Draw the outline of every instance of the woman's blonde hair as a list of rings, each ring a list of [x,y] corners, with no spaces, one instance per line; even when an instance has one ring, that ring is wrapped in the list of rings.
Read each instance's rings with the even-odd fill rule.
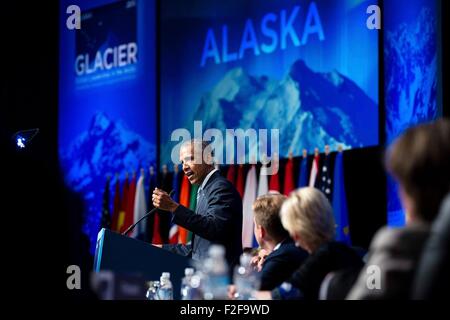
[[[296,235],[300,237],[304,243],[315,250],[322,244],[334,239],[335,231],[335,222],[333,212],[330,204],[327,198],[320,190],[310,187],[306,187],[295,190],[291,193],[288,198],[283,204],[280,213],[282,224],[285,229],[292,235]]]

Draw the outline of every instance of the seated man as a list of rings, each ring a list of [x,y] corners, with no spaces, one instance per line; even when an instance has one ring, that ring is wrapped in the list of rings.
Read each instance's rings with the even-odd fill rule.
[[[259,197],[253,204],[254,218],[254,231],[256,239],[261,249],[260,251],[265,253],[265,256],[259,255],[261,260],[260,263],[261,281],[260,290],[272,290],[289,278],[294,271],[301,265],[308,255],[306,251],[300,248],[296,247],[293,241],[289,236],[288,232],[282,226],[279,214],[280,209],[287,196],[279,194],[270,194]],[[235,291],[234,285],[230,287],[230,299],[234,295]]]
[[[265,250],[268,254],[265,258],[262,264],[261,275],[261,283],[260,290],[271,290],[279,285],[289,278],[296,269],[301,265],[308,255],[306,251],[296,246],[286,230],[282,227],[279,212],[286,196],[282,195],[267,195],[258,198],[253,205],[254,217],[254,231],[256,239],[261,249]]]

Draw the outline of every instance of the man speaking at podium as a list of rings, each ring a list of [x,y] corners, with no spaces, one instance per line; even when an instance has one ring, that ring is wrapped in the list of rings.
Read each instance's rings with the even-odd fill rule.
[[[173,201],[167,193],[160,189],[155,189],[152,196],[153,205],[159,209],[173,212],[173,223],[185,228],[193,233],[191,244],[161,245],[164,249],[189,257],[195,260],[202,260],[207,257],[208,249],[211,244],[220,244],[224,246],[226,251],[226,259],[231,267],[239,261],[239,257],[242,252],[242,201],[240,195],[231,183],[220,174],[213,164],[213,154],[208,142],[194,139],[184,143],[180,149],[180,159],[184,173],[187,177],[191,184],[199,185],[197,196],[197,204],[195,212]]]

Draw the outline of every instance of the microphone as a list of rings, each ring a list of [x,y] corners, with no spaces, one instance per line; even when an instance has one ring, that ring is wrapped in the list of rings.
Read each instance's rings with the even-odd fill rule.
[[[123,235],[127,235],[130,231],[134,229],[135,226],[139,224],[142,220],[148,217],[155,212],[158,208],[154,207],[156,208],[154,208],[148,212],[136,222],[126,229],[122,234]],[[173,195],[174,191],[175,190],[171,190],[169,194],[169,198],[170,197]]]

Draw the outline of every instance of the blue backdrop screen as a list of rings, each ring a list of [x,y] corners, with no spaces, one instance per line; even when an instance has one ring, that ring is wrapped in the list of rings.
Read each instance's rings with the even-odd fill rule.
[[[62,1],[60,17],[60,90],[59,113],[59,156],[66,183],[69,187],[83,196],[85,206],[83,231],[88,235],[91,241],[91,252],[94,248],[102,211],[102,196],[107,175],[114,177],[114,173],[120,173],[119,178],[123,179],[126,172],[138,171],[142,167],[146,168],[156,162],[155,54],[156,33],[155,2],[147,0],[113,1],[98,0],[68,1]],[[66,26],[66,8],[74,3],[81,8],[81,30],[69,30]]]
[[[441,113],[440,107],[441,103],[439,96],[440,77],[438,45],[439,41],[438,23],[437,18],[440,14],[438,8],[439,0],[417,0],[411,1],[397,0],[395,1],[385,1],[384,10],[385,27],[384,32],[384,46],[386,125],[386,135],[388,144],[408,128],[418,124],[436,119]],[[402,226],[405,222],[405,216],[397,192],[397,185],[392,178],[388,176],[388,188],[387,193],[388,207],[388,224],[392,226]]]
[[[369,16],[365,11],[374,1],[355,0],[313,1],[308,0],[254,1],[194,1],[168,0],[161,3],[161,163],[170,163],[171,150],[177,142],[171,142],[171,134],[177,127],[192,130],[194,120],[201,120],[203,129],[216,128],[220,130],[240,128],[269,129],[280,129],[280,153],[284,158],[291,149],[296,156],[305,148],[312,152],[314,147],[322,148],[328,143],[334,151],[339,144],[348,148],[378,145],[378,32],[367,28],[366,21]]]

